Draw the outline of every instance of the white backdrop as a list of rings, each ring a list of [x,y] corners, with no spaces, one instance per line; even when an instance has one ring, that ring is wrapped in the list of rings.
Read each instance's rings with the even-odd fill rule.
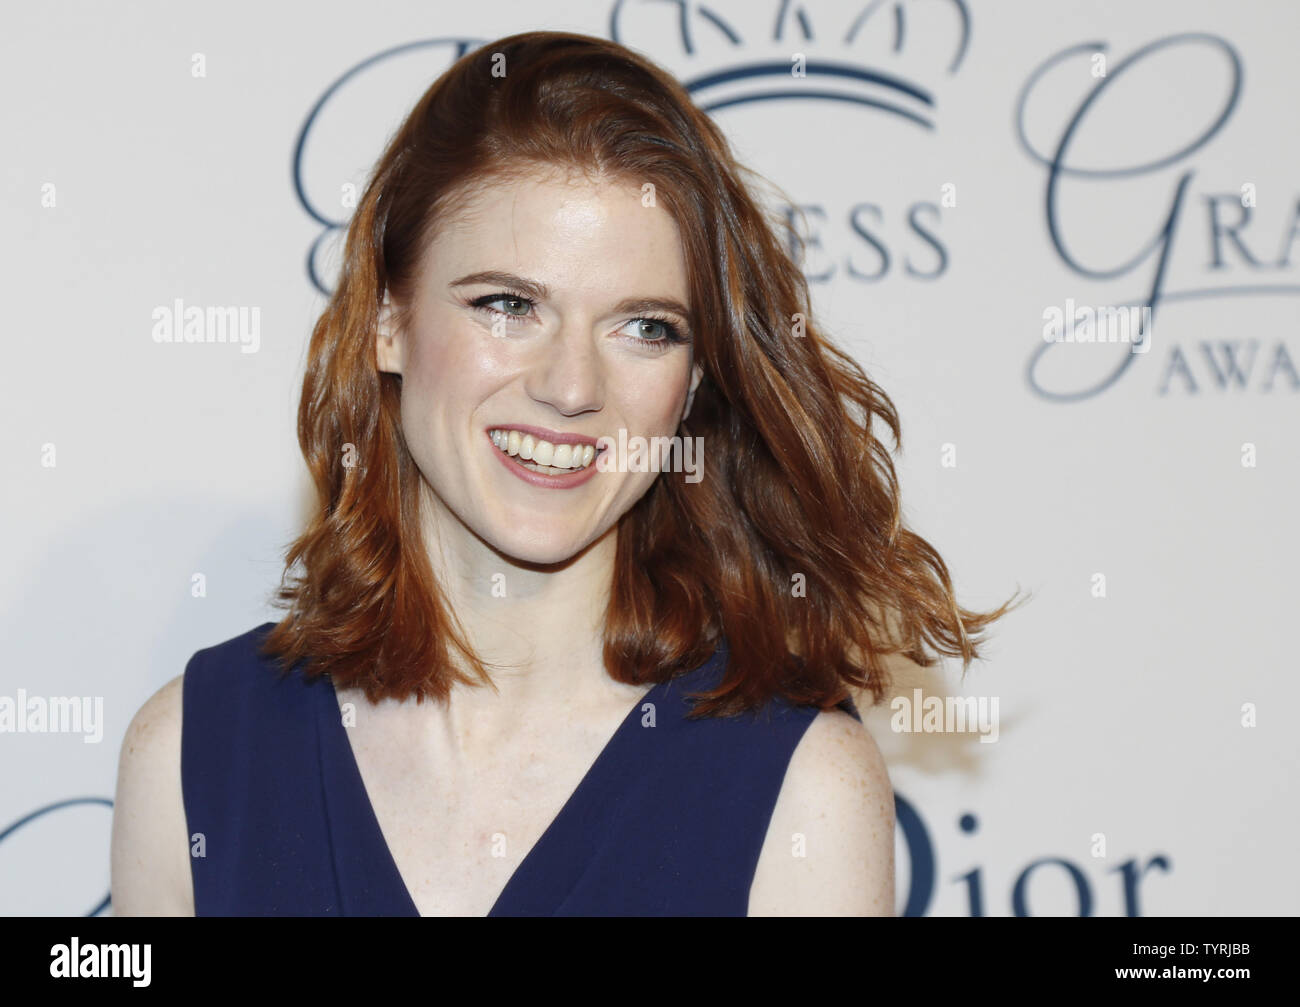
[[[9,321],[4,384],[0,703],[24,711],[26,697],[85,697],[102,702],[101,740],[76,732],[0,731],[0,913],[73,914],[103,911],[117,750],[133,712],[196,651],[277,615],[267,601],[309,496],[293,426],[307,338],[329,284],[348,183],[360,186],[389,132],[458,50],[517,31],[550,27],[618,38],[664,64],[696,91],[747,161],[803,208],[815,311],[895,399],[904,420],[900,471],[908,520],[945,555],[965,604],[989,607],[1021,585],[1035,598],[997,627],[985,660],[962,680],[954,663],[923,677],[925,692],[998,700],[999,736],[894,732],[887,707],[868,716],[900,797],[898,908],[938,915],[1282,913],[1297,909],[1295,659],[1283,644],[1294,623],[1300,391],[1300,136],[1295,117],[1300,6],[1281,0],[757,2],[669,2],[473,3],[134,5],[23,5],[7,12],[0,131],[6,140],[2,265]],[[1045,311],[1155,302],[1154,329],[1145,345],[1044,342]],[[183,305],[243,307],[257,343],[158,343],[154,310]],[[795,53],[807,60],[806,78],[789,73]]]

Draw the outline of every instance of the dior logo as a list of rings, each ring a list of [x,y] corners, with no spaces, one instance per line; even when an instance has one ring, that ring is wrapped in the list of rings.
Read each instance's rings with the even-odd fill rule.
[[[1133,917],[1142,916],[1142,894],[1173,870],[1170,858],[1165,853],[1148,856],[1134,856],[1104,868],[1110,879],[1099,880],[1081,865],[1060,856],[1042,856],[1031,861],[1013,877],[994,877],[977,864],[951,882],[961,888],[961,914],[982,918],[991,907],[994,915],[1002,915],[1009,909],[1017,918],[1038,915],[1119,915]],[[907,860],[899,865],[899,889],[903,899],[900,916],[925,916],[935,899],[937,882],[937,859],[932,835],[914,805],[895,793],[896,822],[907,853]],[[1047,908],[1043,907],[1042,890],[1047,887],[1062,888],[1062,878],[1074,904],[1064,913],[1055,901]],[[957,820],[961,833],[970,836],[979,831],[980,821],[974,814],[967,812]],[[944,843],[944,859],[947,864],[967,864],[970,860]],[[994,900],[994,884],[1007,883],[1006,895]],[[1039,893],[1038,909],[1035,913],[1035,890]]]

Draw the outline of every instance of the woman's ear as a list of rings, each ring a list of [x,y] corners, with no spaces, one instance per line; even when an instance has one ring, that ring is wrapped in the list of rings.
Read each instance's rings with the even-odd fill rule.
[[[404,365],[405,349],[403,334],[398,323],[397,311],[386,290],[383,306],[381,307],[376,342],[376,360],[378,369],[383,372],[402,374]]]
[[[697,388],[703,376],[703,368],[699,365],[693,365],[691,383],[682,417],[683,422],[686,419],[690,412]]]

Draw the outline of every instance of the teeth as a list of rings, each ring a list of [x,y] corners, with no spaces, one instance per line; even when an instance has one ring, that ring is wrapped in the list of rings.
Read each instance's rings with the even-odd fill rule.
[[[514,430],[502,429],[489,430],[490,438],[495,446],[507,454],[523,460],[531,461],[540,468],[562,471],[580,469],[589,466],[595,458],[596,450],[593,445],[554,444]]]

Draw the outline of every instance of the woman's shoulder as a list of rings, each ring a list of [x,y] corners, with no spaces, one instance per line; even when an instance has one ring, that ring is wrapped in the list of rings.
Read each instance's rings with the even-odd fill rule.
[[[687,694],[715,690],[724,673],[721,660],[716,656],[708,665],[673,680],[673,687],[665,690],[669,716],[660,710],[659,725],[670,725],[654,748],[661,754],[660,773],[646,774],[647,780],[668,779],[675,808],[689,816],[689,826],[679,816],[672,827],[689,830],[698,849],[728,849],[742,862],[753,863],[750,914],[890,914],[893,909],[892,885],[894,828],[893,794],[886,767],[877,745],[851,702],[828,708],[793,702],[778,693],[755,710],[736,716],[685,718]]]
[[[110,855],[111,865],[111,897],[114,915],[193,915],[193,906],[180,773],[183,675],[176,675],[150,696],[137,712],[127,727],[120,751],[114,801]]]
[[[816,713],[792,754],[772,815],[750,894],[749,915],[892,915],[894,911],[893,851],[895,830],[894,794],[885,762],[871,734],[860,719],[839,708]]]
[[[210,769],[213,760],[242,757],[254,735],[250,728],[258,717],[277,715],[273,703],[259,702],[274,690],[273,664],[258,651],[273,623],[266,623],[193,653],[183,670],[158,688],[142,705],[127,726],[120,752],[113,821],[112,858],[112,901],[117,915],[193,915],[194,905],[190,873],[186,801],[194,798],[192,774]]]
[[[190,658],[182,672],[169,679],[144,702],[128,725],[124,740],[123,757],[129,759],[138,754],[148,754],[174,748],[178,750],[184,709],[193,699],[195,685],[204,688],[237,678],[251,678],[240,673],[266,666],[257,649],[275,623],[265,623],[224,641],[196,651]]]
[[[121,756],[122,765],[129,768],[139,765],[150,767],[178,762],[184,720],[199,712],[210,719],[218,719],[247,700],[249,692],[274,680],[271,662],[260,654],[259,647],[275,623],[264,623],[232,638],[198,650],[190,657],[183,671],[167,681],[152,694],[135,713],[125,732]]]

